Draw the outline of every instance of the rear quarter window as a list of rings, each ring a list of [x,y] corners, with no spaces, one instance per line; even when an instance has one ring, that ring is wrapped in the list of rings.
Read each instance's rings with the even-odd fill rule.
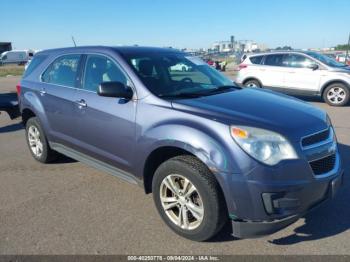
[[[263,56],[252,56],[254,57],[250,57],[249,60],[252,62],[250,63],[257,64],[261,64],[261,62],[263,58]]]
[[[23,79],[24,78],[28,76],[43,62],[47,57],[46,55],[37,55],[36,57],[35,55],[29,64],[28,67],[25,71],[23,75]]]

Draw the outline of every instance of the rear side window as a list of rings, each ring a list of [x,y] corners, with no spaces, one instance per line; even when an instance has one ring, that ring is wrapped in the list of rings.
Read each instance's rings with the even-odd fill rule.
[[[55,60],[44,73],[42,76],[42,81],[44,82],[71,87],[75,87],[77,77],[78,67],[80,59],[80,55],[65,55]]]
[[[254,57],[250,57],[249,60],[252,62],[250,63],[257,64],[261,64],[261,63],[263,56],[252,56]]]
[[[43,62],[47,57],[46,55],[36,55],[38,56],[34,56],[34,58],[30,61],[28,66],[24,73],[23,78],[24,76],[24,78],[28,76]]]
[[[282,54],[277,54],[275,55],[268,55],[266,56],[264,64],[266,65],[273,66],[283,66],[283,63],[282,65],[284,55]]]

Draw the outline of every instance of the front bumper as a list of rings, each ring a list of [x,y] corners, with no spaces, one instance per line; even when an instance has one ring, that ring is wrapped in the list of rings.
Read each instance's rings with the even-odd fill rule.
[[[274,166],[270,166],[259,164],[245,172],[234,174],[224,173],[217,176],[219,182],[223,190],[229,214],[232,221],[234,236],[241,238],[247,238],[260,236],[273,233],[287,226],[295,221],[309,211],[335,194],[342,180],[343,174],[341,159],[337,148],[332,142],[316,148],[302,151],[305,157],[292,160],[285,160]],[[335,155],[335,163],[333,169],[319,175],[314,173],[314,167],[310,163],[321,156],[324,157],[330,153]]]
[[[274,233],[290,225],[298,220],[302,216],[318,207],[327,200],[333,198],[336,194],[338,190],[343,183],[343,177],[344,171],[341,171],[340,175],[331,180],[328,187],[327,192],[324,197],[315,204],[305,211],[301,213],[292,215],[281,219],[276,219],[272,221],[246,221],[232,220],[232,233],[235,237],[242,238],[253,238],[262,236]]]

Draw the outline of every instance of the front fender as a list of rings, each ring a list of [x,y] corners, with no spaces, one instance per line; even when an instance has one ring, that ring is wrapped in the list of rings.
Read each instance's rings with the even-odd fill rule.
[[[144,134],[138,143],[140,146],[137,148],[145,148],[142,154],[143,158],[138,166],[144,167],[148,156],[155,150],[162,147],[173,147],[182,149],[192,154],[202,161],[213,172],[229,172],[235,169],[234,162],[230,159],[232,154],[223,140],[223,138],[216,134],[211,130],[199,130],[193,127],[177,124],[165,124],[167,125],[158,126],[151,129]],[[142,174],[142,170],[139,170],[140,174]]]
[[[331,84],[336,83],[341,83],[348,87],[350,90],[350,83],[349,79],[348,79],[344,77],[340,78],[334,79],[330,79],[325,82],[321,85],[321,89],[320,94],[322,95],[324,91],[327,87],[328,86]]]

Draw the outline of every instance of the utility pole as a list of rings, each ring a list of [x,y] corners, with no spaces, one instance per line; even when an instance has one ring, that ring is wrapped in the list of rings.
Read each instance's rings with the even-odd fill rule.
[[[345,63],[348,61],[349,54],[350,44],[350,34],[349,32],[349,37],[347,46],[346,50]]]

